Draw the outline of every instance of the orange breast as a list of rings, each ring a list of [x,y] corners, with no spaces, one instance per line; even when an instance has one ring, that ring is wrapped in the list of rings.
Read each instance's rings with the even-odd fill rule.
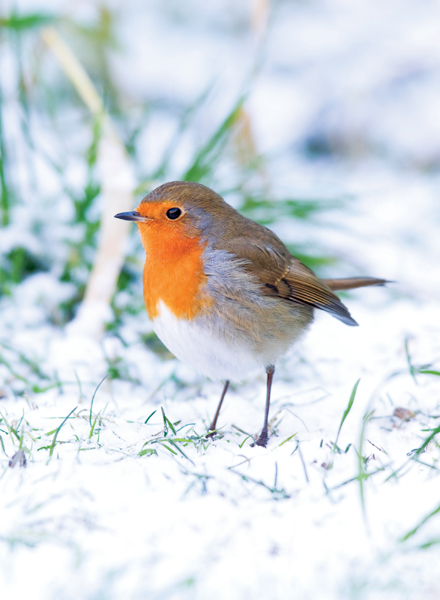
[[[146,251],[146,259],[143,275],[144,297],[145,305],[150,319],[157,317],[159,312],[159,302],[162,301],[176,317],[192,320],[203,307],[210,304],[209,298],[203,289],[207,279],[204,273],[202,255],[204,248],[197,237],[188,237],[180,227],[162,227],[158,224],[150,224],[146,226],[140,224],[139,228],[143,244]]]

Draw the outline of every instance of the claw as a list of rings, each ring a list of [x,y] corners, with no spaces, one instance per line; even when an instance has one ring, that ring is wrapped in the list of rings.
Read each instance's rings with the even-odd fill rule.
[[[260,435],[255,443],[255,445],[257,445],[265,448],[267,445],[269,437],[267,431],[263,429]]]

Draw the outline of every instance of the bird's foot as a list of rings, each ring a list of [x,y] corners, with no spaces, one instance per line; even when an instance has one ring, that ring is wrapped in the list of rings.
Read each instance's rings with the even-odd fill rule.
[[[211,426],[208,430],[208,432],[205,436],[205,438],[213,438],[217,436],[220,438],[224,437],[223,436],[223,432],[222,434],[221,428],[219,428]]]
[[[257,440],[256,439],[255,445],[263,447],[266,447],[269,438],[268,433],[266,429],[263,429],[260,435]]]

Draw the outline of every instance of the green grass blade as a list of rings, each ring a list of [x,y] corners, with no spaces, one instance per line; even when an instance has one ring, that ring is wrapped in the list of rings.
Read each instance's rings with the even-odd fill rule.
[[[423,453],[425,449],[428,445],[440,431],[440,426],[439,426],[434,429],[433,429],[431,434],[427,437],[421,446],[415,451],[414,456],[416,457]]]
[[[167,172],[177,145],[179,142],[184,132],[188,127],[200,107],[204,104],[212,89],[212,85],[209,85],[205,91],[187,108],[181,118],[176,131],[165,150],[162,157],[161,163],[155,172],[152,176],[152,180],[163,178]]]
[[[421,520],[415,527],[400,538],[399,542],[404,542],[417,533],[422,526],[434,516],[438,513],[440,512],[440,504],[437,508],[432,511]]]
[[[167,418],[163,408],[162,406],[161,409],[164,425],[164,434],[165,438],[168,434],[170,428],[175,436],[177,433],[174,427],[174,426],[168,418]]]
[[[55,446],[58,434],[63,426],[74,412],[77,408],[76,406],[67,416],[62,422],[56,431],[51,445],[49,449],[50,449],[50,457],[52,456]]]
[[[154,410],[147,418],[144,423],[145,424],[147,424],[150,419],[157,411],[158,410]]]
[[[365,462],[362,453],[365,437],[366,428],[368,423],[373,415],[374,411],[367,411],[364,415],[362,419],[362,424],[359,441],[359,448],[357,452],[358,458],[358,472],[357,479],[359,483],[359,487],[361,504],[362,512],[367,529],[368,531],[368,525],[366,509],[365,498],[365,493],[364,482],[368,479],[370,475],[366,471],[364,466]],[[377,470],[381,471],[382,469]]]
[[[106,374],[102,380],[100,382],[96,388],[93,394],[90,407],[89,419],[89,423],[92,428],[92,413],[93,405],[96,394],[99,389],[101,385],[108,376],[108,374]]]
[[[420,369],[418,372],[421,374],[427,374],[431,375],[440,376],[440,371],[433,370],[427,369]]]
[[[191,181],[198,182],[205,179],[212,171],[217,160],[229,138],[239,115],[245,100],[245,96],[241,96],[234,107],[211,137],[197,154],[192,164],[183,176],[183,181]]]
[[[0,18],[0,27],[18,32],[33,29],[44,26],[54,21],[55,17],[53,15],[42,13],[31,13],[20,15],[13,13],[8,18]]]
[[[353,388],[350,397],[347,407],[343,414],[338,430],[335,441],[333,445],[333,453],[335,452],[342,427],[346,419],[350,412],[354,402],[356,395],[358,386],[360,382],[360,379],[358,379]]]
[[[412,363],[411,357],[409,351],[409,341],[407,337],[405,340],[405,353],[409,370],[411,376],[416,384],[418,385],[417,379],[416,378],[416,374],[418,371],[417,369]]]

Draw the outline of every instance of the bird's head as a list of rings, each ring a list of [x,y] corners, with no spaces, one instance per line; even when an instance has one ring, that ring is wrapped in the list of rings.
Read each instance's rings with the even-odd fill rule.
[[[144,246],[148,246],[148,241],[157,236],[169,240],[174,239],[205,238],[220,230],[227,225],[228,216],[236,212],[221,197],[209,188],[200,184],[189,182],[171,182],[158,187],[147,195],[133,212],[118,213],[115,217],[137,223]]]

